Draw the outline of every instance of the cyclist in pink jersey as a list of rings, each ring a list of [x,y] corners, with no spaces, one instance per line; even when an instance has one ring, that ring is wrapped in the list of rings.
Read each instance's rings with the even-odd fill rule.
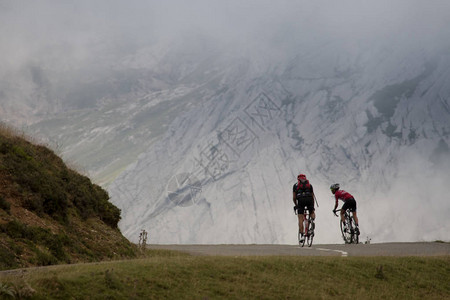
[[[333,194],[334,194],[335,198],[335,206],[332,213],[336,213],[336,209],[338,205],[338,201],[339,199],[343,201],[344,203],[341,209],[340,214],[342,222],[345,223],[344,213],[348,208],[352,212],[356,225],[356,233],[359,234],[359,224],[358,220],[357,213],[356,201],[352,195],[344,190],[340,190],[340,186],[338,183],[331,185],[330,189]]]

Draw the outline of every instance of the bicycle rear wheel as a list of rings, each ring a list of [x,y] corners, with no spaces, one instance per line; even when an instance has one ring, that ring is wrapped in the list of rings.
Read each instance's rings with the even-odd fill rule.
[[[303,240],[301,240],[302,236],[301,238],[301,234],[299,231],[298,236],[299,245],[302,247],[304,247],[305,243],[306,237],[303,237]]]
[[[356,223],[353,217],[352,216],[350,220],[351,228],[350,226],[351,234],[351,243],[358,244],[359,242],[359,234],[357,234],[356,229]]]
[[[315,225],[313,221],[311,220],[310,219],[309,224],[307,234],[306,242],[309,247],[311,247],[313,242],[314,235],[314,231]]]
[[[343,239],[346,244],[352,243],[351,242],[351,234],[349,229],[348,226],[344,225],[344,224],[341,219],[340,223],[340,227]],[[347,221],[347,225],[349,223],[348,219]]]
[[[307,234],[307,230],[309,226],[310,225],[306,226],[307,222],[308,224],[309,215],[306,213],[302,215],[304,216],[303,220],[303,228],[305,232],[305,234],[303,236],[303,240],[301,240],[301,235],[299,232],[299,243],[301,247],[304,247],[305,243],[307,240],[308,235]]]

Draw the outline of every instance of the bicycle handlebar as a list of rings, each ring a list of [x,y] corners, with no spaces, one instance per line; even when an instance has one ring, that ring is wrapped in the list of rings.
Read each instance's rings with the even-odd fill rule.
[[[333,211],[334,215],[337,217],[339,216],[335,213],[341,211],[341,209],[337,209]]]

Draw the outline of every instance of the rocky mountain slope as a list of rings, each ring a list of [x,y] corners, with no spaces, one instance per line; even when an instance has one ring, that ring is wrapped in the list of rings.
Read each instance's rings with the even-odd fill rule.
[[[318,213],[323,215],[323,227],[336,229],[318,236],[317,241],[339,242],[339,234],[336,221],[329,211],[333,204],[327,187],[334,182],[339,182],[360,200],[363,234],[378,241],[430,239],[448,239],[446,231],[449,225],[444,215],[450,209],[446,203],[438,204],[444,196],[442,187],[448,176],[449,138],[449,47],[414,48],[407,50],[386,45],[348,45],[349,41],[337,41],[300,50],[283,59],[271,60],[266,53],[255,53],[250,57],[234,52],[201,56],[202,49],[196,49],[190,60],[181,59],[176,70],[171,67],[177,56],[168,52],[151,65],[158,71],[148,78],[143,70],[136,78],[125,92],[106,97],[92,105],[59,113],[32,125],[29,129],[34,135],[47,138],[68,160],[80,165],[100,183],[107,186],[113,202],[124,212],[120,227],[128,238],[135,240],[143,227],[150,232],[155,243],[295,243],[295,218],[292,214],[291,189],[297,173],[304,172],[311,178],[320,200]],[[425,226],[416,225],[407,217],[423,206],[428,208],[427,214],[436,216]],[[126,69],[135,64],[144,66],[153,48],[125,60],[122,67]],[[392,225],[400,230],[391,231]],[[431,188],[423,190],[422,184]]]
[[[228,70],[219,93],[175,119],[162,139],[140,156],[138,162],[128,167],[109,187],[113,201],[125,212],[121,227],[129,238],[135,237],[139,228],[147,228],[156,243],[295,243],[296,220],[292,213],[291,189],[297,174],[302,171],[310,177],[319,199],[318,229],[335,228],[318,234],[317,242],[339,241],[338,227],[330,212],[333,205],[327,186],[338,181],[358,199],[363,234],[379,241],[428,239],[448,239],[449,223],[445,216],[450,206],[440,200],[444,195],[442,187],[448,177],[450,118],[449,102],[450,88],[450,52],[446,51],[425,55],[420,52],[396,53],[395,49],[355,47],[353,52],[336,54],[339,42],[296,55],[284,65],[275,67],[268,64],[263,72],[258,73],[259,60],[235,61]],[[422,226],[407,217],[423,209],[436,219]]]
[[[450,55],[448,6],[442,1],[430,7],[420,1],[363,3],[353,1],[337,4],[332,1],[274,3],[269,1],[257,4],[227,1],[213,9],[209,4],[186,5],[180,1],[174,10],[170,5],[127,5],[125,11],[120,3],[108,4],[112,10],[85,20],[94,26],[79,28],[78,15],[74,17],[62,6],[68,23],[55,43],[39,45],[16,54],[16,40],[1,44],[12,58],[18,56],[17,61],[3,60],[0,75],[0,116],[4,122],[20,124],[21,128],[57,149],[64,159],[84,170],[97,183],[108,189],[112,202],[122,210],[121,229],[128,238],[135,241],[141,229],[146,229],[154,243],[296,243],[296,218],[292,211],[291,190],[297,174],[302,171],[310,178],[319,200],[316,242],[340,242],[338,220],[330,213],[334,203],[328,187],[336,181],[357,198],[361,222],[362,240],[385,241],[449,240],[448,204],[445,187],[449,179],[450,87]],[[19,20],[26,25],[33,12]],[[36,30],[44,38],[48,32],[44,29]],[[89,10],[104,9],[87,3]],[[17,15],[22,16],[22,8],[16,8]]]

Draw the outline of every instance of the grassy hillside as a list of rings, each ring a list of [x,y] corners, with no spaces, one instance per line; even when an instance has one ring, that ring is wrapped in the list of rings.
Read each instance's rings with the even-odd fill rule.
[[[94,184],[86,177],[67,167],[63,161],[49,149],[43,146],[33,144],[25,138],[18,135],[10,128],[0,125],[0,269],[7,269],[19,267],[88,261],[96,261],[110,258],[135,257],[136,248],[122,236],[117,226],[120,219],[120,210],[112,204],[106,191]]]
[[[148,258],[127,261],[52,267],[43,269],[30,270],[25,273],[2,275],[1,280],[0,293],[14,295],[18,298],[43,299],[450,299],[450,286],[448,282],[450,274],[450,257],[444,257],[311,257],[290,256],[250,257],[212,257],[196,256],[166,251],[152,251]]]

